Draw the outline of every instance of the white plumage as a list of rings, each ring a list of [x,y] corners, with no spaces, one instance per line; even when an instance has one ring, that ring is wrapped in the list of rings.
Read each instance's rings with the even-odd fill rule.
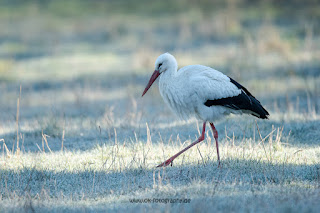
[[[177,63],[175,58],[169,53],[164,53],[158,57],[155,63],[155,70],[148,84],[143,93],[143,96],[151,86],[158,76],[159,78],[159,87],[160,93],[166,103],[171,109],[175,113],[182,119],[186,119],[193,116],[204,122],[202,134],[199,139],[183,150],[175,155],[159,166],[165,166],[171,163],[178,156],[183,152],[192,146],[198,143],[204,139],[205,125],[208,120],[213,130],[216,141],[219,164],[220,165],[218,146],[218,135],[212,122],[231,113],[239,114],[244,113],[248,113],[260,118],[266,118],[269,114],[261,105],[259,101],[254,98],[248,90],[232,79],[220,72],[207,66],[199,65],[190,65],[177,70]]]

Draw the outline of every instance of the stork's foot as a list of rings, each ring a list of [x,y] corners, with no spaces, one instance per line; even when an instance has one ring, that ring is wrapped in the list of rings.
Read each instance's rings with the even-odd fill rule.
[[[222,164],[220,163],[220,159],[218,162],[218,168],[222,169],[220,168],[222,168]]]
[[[169,165],[170,163],[171,165],[171,167],[174,159],[175,158],[170,157],[172,158],[170,158],[161,164],[158,165],[157,168],[160,167],[165,167]]]

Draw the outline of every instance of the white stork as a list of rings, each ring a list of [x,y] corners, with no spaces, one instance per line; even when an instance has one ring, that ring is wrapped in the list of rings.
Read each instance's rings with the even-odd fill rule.
[[[155,63],[155,70],[150,79],[142,95],[143,97],[155,80],[160,76],[159,83],[159,88],[161,96],[173,112],[177,114],[180,118],[185,119],[194,116],[199,120],[203,121],[203,127],[201,136],[194,142],[161,164],[156,167],[168,166],[174,159],[187,150],[198,143],[204,140],[205,136],[205,132],[206,122],[209,122],[214,134],[217,150],[218,164],[220,167],[220,160],[218,144],[218,133],[213,123],[213,121],[231,113],[238,114],[247,113],[262,119],[267,119],[269,114],[255,97],[244,87],[231,78],[216,70],[206,66],[200,65],[189,65],[177,70],[178,67],[176,59],[170,53],[164,53],[158,57]]]

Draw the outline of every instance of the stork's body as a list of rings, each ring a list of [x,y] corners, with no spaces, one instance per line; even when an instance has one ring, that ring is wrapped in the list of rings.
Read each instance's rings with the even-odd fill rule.
[[[175,113],[182,119],[186,119],[193,116],[199,120],[203,121],[203,128],[202,133],[199,139],[160,165],[158,166],[166,166],[182,153],[194,145],[202,141],[204,137],[206,122],[209,122],[213,130],[216,142],[219,165],[220,165],[220,160],[218,148],[218,134],[213,124],[213,122],[222,117],[231,113],[238,114],[244,113],[253,115],[259,118],[266,119],[269,114],[262,106],[258,100],[244,87],[229,77],[218,71],[206,66],[200,65],[190,65],[177,70],[177,63],[175,58],[169,52],[159,56],[155,64],[155,70],[143,94],[144,95],[159,75],[159,87],[160,93],[166,103],[171,109]]]

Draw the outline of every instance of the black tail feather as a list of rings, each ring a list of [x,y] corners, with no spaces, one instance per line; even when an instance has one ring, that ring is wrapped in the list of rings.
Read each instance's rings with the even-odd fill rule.
[[[218,106],[218,105],[230,108],[235,110],[239,110],[245,113],[247,113],[262,119],[268,119],[269,114],[268,112],[261,104],[247,89],[237,82],[231,78],[229,76],[231,82],[241,90],[241,93],[237,96],[212,100],[207,100],[204,104],[209,107],[212,106]]]
[[[207,100],[204,104],[209,107],[212,106],[222,106],[235,110],[239,110],[243,112],[243,113],[247,113],[262,119],[268,119],[269,114],[266,109],[262,106],[258,100],[252,96],[248,96],[246,93],[242,92],[237,96],[231,97],[213,100]]]
[[[250,110],[252,115],[262,119],[268,119],[269,114],[268,112],[261,104],[256,98],[252,97],[249,96],[249,97],[252,102],[252,104],[249,110]]]

